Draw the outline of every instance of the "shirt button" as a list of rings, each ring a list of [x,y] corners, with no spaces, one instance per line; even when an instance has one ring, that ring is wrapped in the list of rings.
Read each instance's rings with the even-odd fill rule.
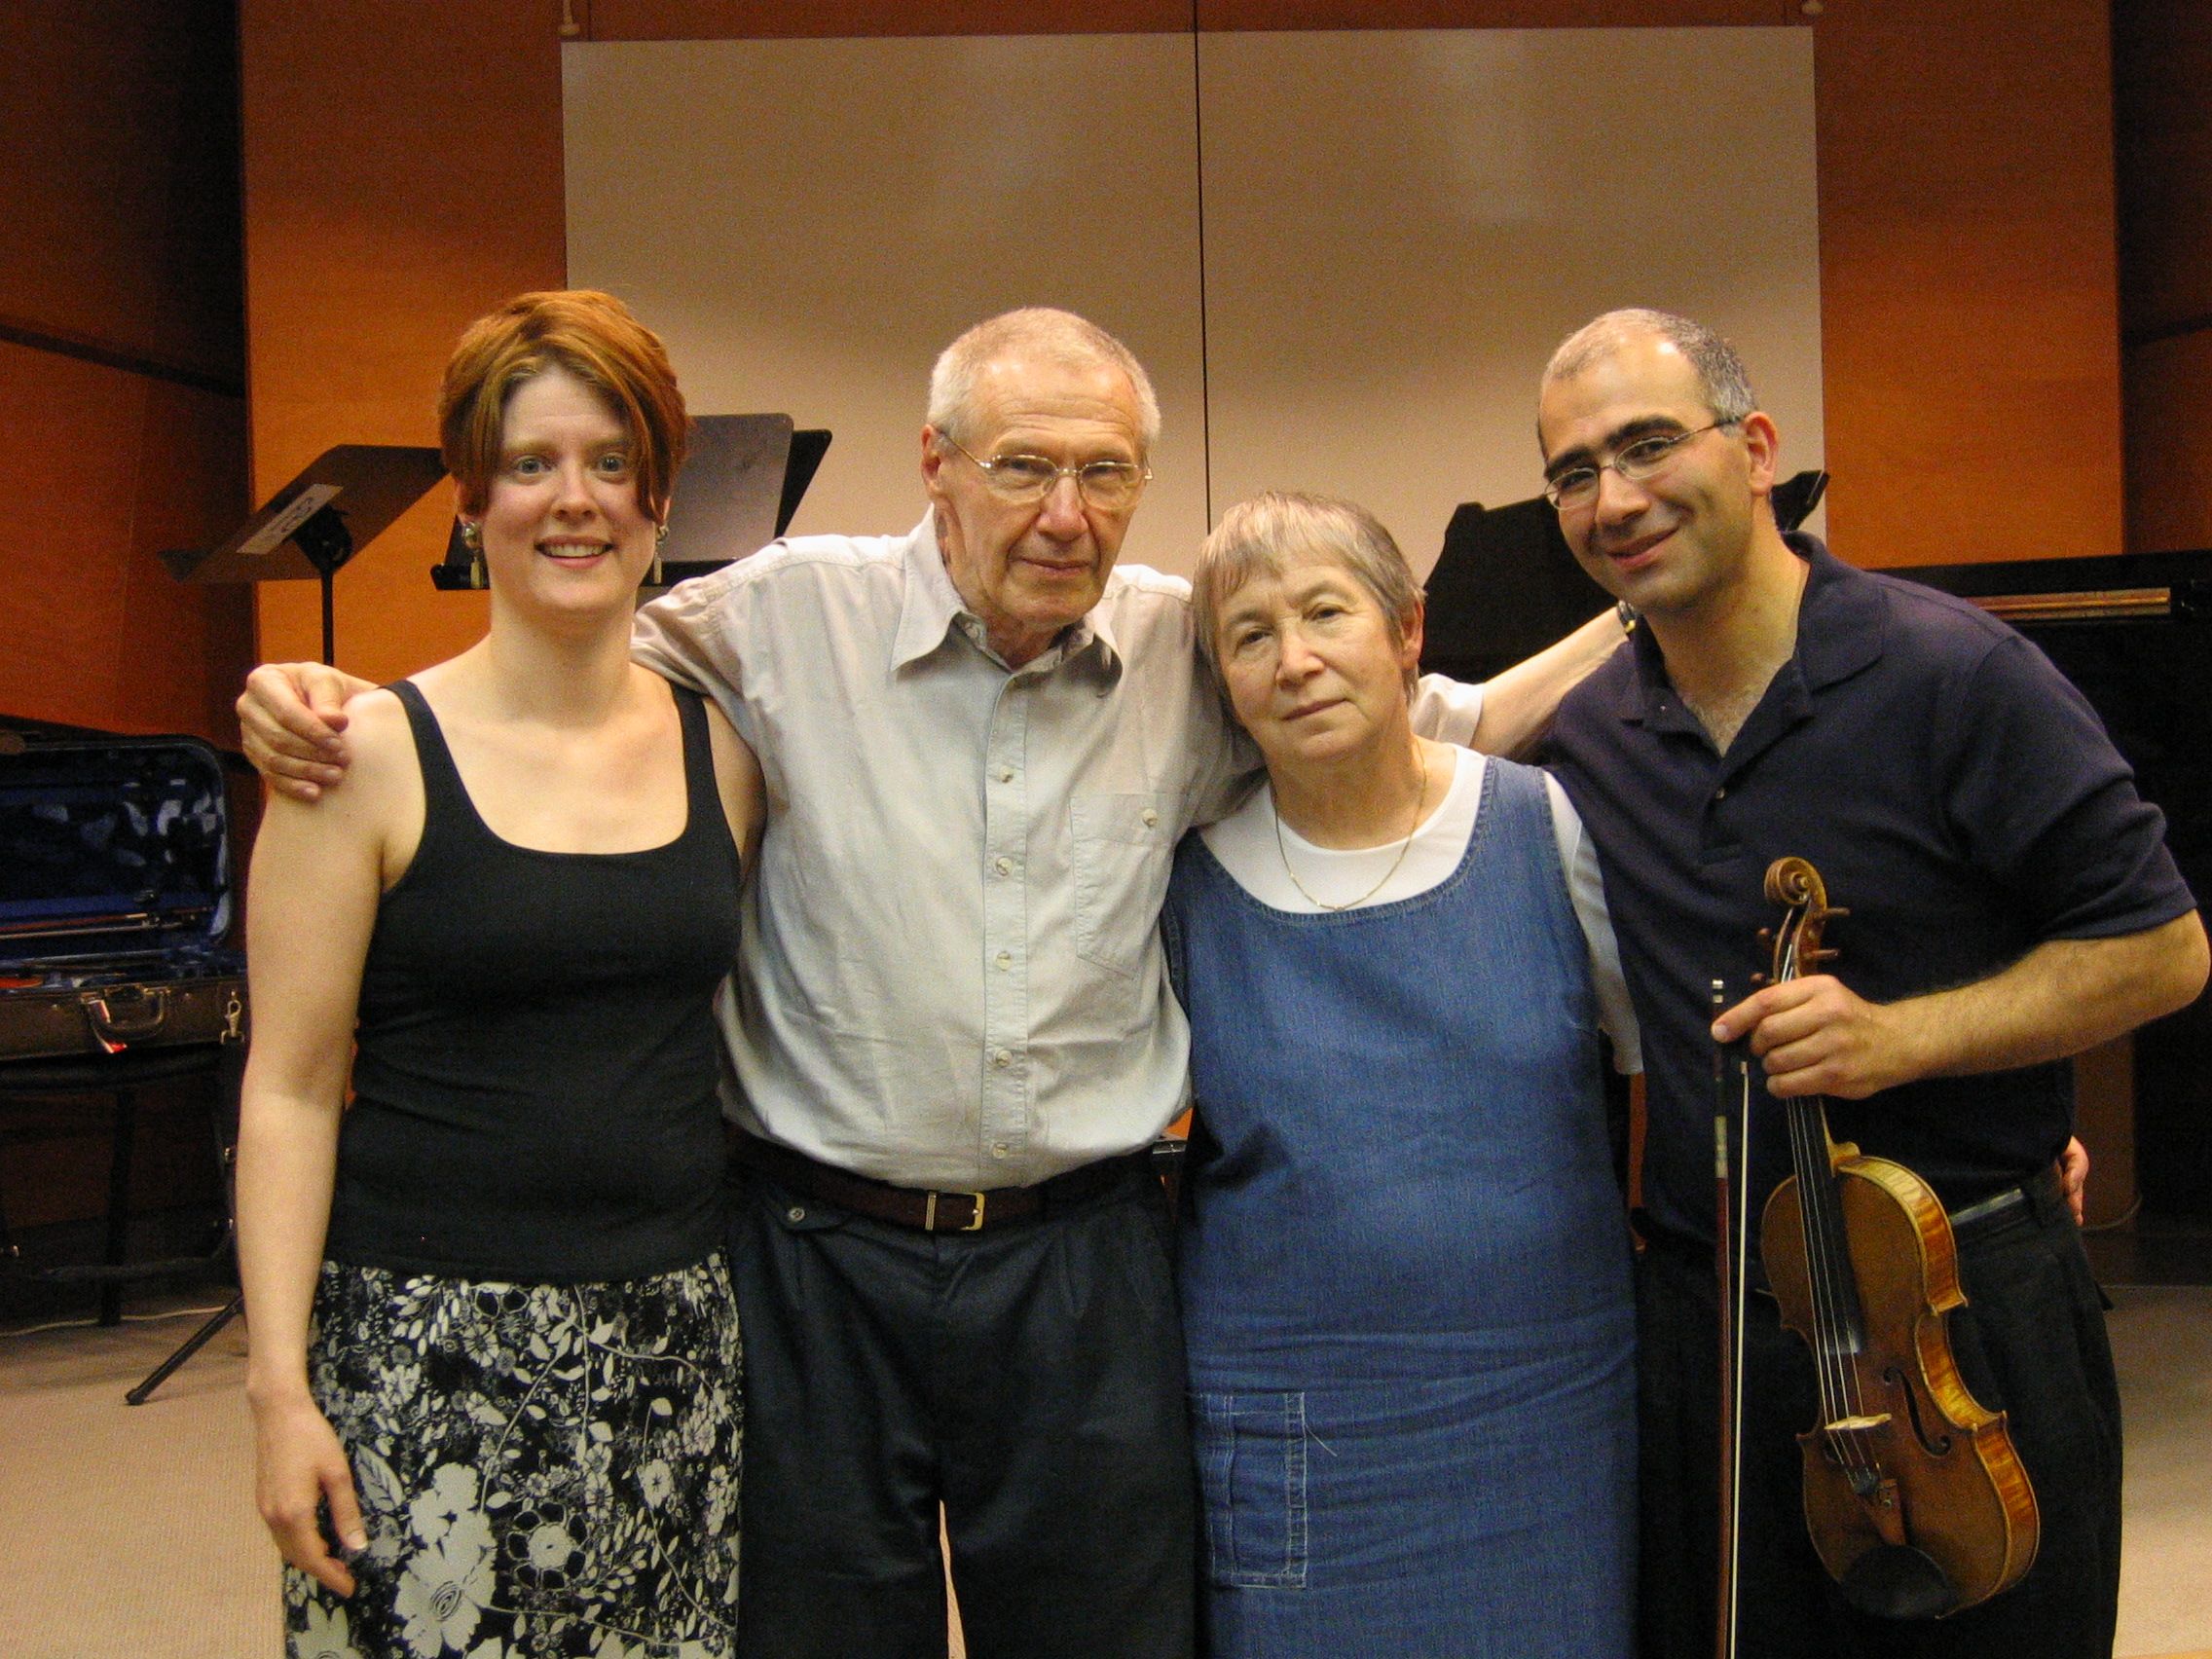
[[[1002,876],[1011,874],[1013,867],[1012,859],[1005,857],[1000,857],[994,861],[994,867],[997,873]]]
[[[806,1218],[807,1212],[802,1206],[793,1206],[787,1210],[787,1220],[793,1224],[802,1223]]]
[[[1002,1160],[1010,1156],[1010,1148],[1007,1142],[994,1142],[991,1149],[993,1157]]]
[[[997,770],[995,774],[997,781],[1004,783],[1011,782],[1014,775],[1014,768],[1002,765]]]
[[[1012,1064],[1013,1056],[1008,1050],[1002,1048],[995,1051],[992,1055],[992,1064],[999,1069],[1005,1069]]]
[[[1715,801],[1722,800],[1726,798],[1728,791],[1724,786],[1715,790],[1714,797]]]
[[[1159,821],[1159,813],[1154,809],[1146,808],[1141,815],[1141,821],[1147,829],[1156,827]]]
[[[995,964],[1001,972],[1010,969],[1013,959],[1010,951],[1001,950],[994,959]]]

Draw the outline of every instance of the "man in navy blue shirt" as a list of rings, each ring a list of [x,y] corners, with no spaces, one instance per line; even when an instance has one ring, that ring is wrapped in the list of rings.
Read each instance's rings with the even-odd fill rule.
[[[1686,318],[1628,311],[1600,317],[1562,345],[1544,377],[1538,425],[1549,495],[1578,562],[1642,617],[1629,644],[1562,706],[1551,757],[1597,843],[1644,1042],[1648,1114],[1640,1272],[1645,1653],[1713,1652],[1717,1424],[1713,1143],[1714,1043],[1745,1040],[1773,1097],[1827,1096],[1834,1136],[1919,1172],[1953,1217],[1968,1309],[1949,1321],[1965,1382],[1984,1405],[2004,1411],[2040,1503],[2041,1553],[2017,1587],[1940,1621],[1874,1618],[1848,1607],[1815,1557],[1800,1511],[1798,1435],[1819,1414],[1812,1363],[1765,1295],[1749,1299],[1739,1564],[1741,1654],[2110,1655],[2118,1598],[2120,1450],[2118,1401],[2097,1294],[2051,1163],[2071,1135],[2071,1055],[2191,1001],[2206,979],[2205,934],[2149,806],[2086,703],[2029,643],[1961,600],[1847,567],[1811,538],[1780,534],[1769,506],[1779,437],[1726,343]],[[1829,926],[1833,968],[1751,992],[1760,929],[1780,919],[1762,885],[1770,861],[1809,858],[1848,915]],[[1753,1216],[1788,1166],[1781,1115],[1753,1087],[1748,1185]]]

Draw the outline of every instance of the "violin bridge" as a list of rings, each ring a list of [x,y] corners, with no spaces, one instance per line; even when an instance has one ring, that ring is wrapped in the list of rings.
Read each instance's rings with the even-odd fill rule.
[[[1834,1420],[1826,1425],[1826,1432],[1831,1434],[1848,1433],[1866,1433],[1889,1426],[1893,1419],[1891,1413],[1853,1416]]]

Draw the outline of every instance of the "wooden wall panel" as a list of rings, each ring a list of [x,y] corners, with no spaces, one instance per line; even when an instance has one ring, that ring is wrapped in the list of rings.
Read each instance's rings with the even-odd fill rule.
[[[40,0],[9,14],[7,100],[0,100],[0,221],[8,230],[0,281],[0,441],[9,455],[38,458],[39,487],[23,492],[6,564],[9,604],[8,648],[0,651],[0,713],[133,731],[185,730],[228,742],[236,732],[227,705],[249,658],[243,594],[177,585],[153,555],[163,546],[207,545],[234,528],[244,508],[242,349],[236,160],[236,72],[231,0]]]
[[[1952,0],[1938,8],[1837,1],[1816,22],[1826,459],[1839,480],[1828,510],[1838,550],[1867,565],[2112,552],[2120,545],[2121,504],[2109,33],[2099,0]],[[324,9],[244,0],[242,19],[256,485],[266,493],[332,441],[425,441],[434,376],[457,327],[504,294],[563,276],[557,0],[531,7],[460,0],[434,13],[398,0]],[[481,625],[466,600],[432,593],[421,572],[439,554],[437,512],[425,508],[339,577],[340,660],[380,678],[450,653]],[[1051,18],[869,0],[778,9],[748,0],[576,0],[589,38],[903,31],[954,26],[1051,28]],[[1420,4],[1386,21],[1680,22],[1683,8],[1651,0],[1464,0],[1444,18]],[[261,595],[264,654],[312,655],[316,642],[313,588],[276,583]],[[1315,0],[1205,0],[1208,19],[1241,28],[1355,20],[1346,7]],[[1068,26],[1166,26],[1148,0]],[[1766,0],[1727,0],[1727,21],[1791,20]],[[358,95],[373,65],[377,96]]]
[[[0,454],[67,459],[42,467],[40,487],[19,493],[17,540],[7,557],[10,614],[7,650],[0,650],[0,714],[135,732],[187,731],[233,744],[237,730],[228,706],[249,662],[248,599],[243,590],[177,583],[155,556],[162,547],[208,545],[234,529],[243,514],[243,408],[240,400],[10,344],[0,344]]]
[[[127,566],[122,573],[117,688],[109,724],[134,730],[192,729],[230,747],[238,740],[234,699],[253,656],[252,593],[245,586],[180,583],[157,555],[166,548],[209,548],[231,535],[249,512],[244,401],[157,381],[147,383]]]
[[[2212,548],[2212,9],[2198,0],[2120,0],[2114,9],[2120,221],[2120,293],[2123,318],[2128,551]]]
[[[1834,4],[1816,23],[1824,345],[1831,535],[1843,556],[1873,566],[2117,553],[2121,547],[2121,475],[2109,29],[2099,0],[1948,0],[1942,6]]]
[[[120,628],[119,584],[102,578],[107,561],[94,552],[124,546],[129,536],[135,456],[145,408],[145,382],[139,377],[12,345],[0,344],[0,377],[12,393],[0,402],[0,439],[13,454],[120,457],[120,463],[54,467],[41,490],[26,492],[20,504],[24,533],[9,555],[11,604],[22,606],[22,623],[10,627],[10,649],[0,653],[0,713],[94,725],[113,696],[113,652],[102,647]]]
[[[604,41],[759,39],[828,39],[889,36],[1145,33],[1187,33],[1191,20],[1191,0],[1092,0],[1082,6],[1040,7],[1031,0],[591,0],[576,7],[586,39]]]
[[[2212,328],[2212,7],[2199,0],[2117,0],[2112,9],[2120,135],[2119,158],[2121,240],[2120,293],[2129,339],[2186,327]]]
[[[240,311],[233,0],[33,0],[7,9],[7,97],[0,100],[0,223],[7,226],[7,257],[0,262],[0,318],[16,326],[184,369],[236,387],[241,362],[243,322]]]
[[[444,362],[463,324],[513,293],[564,282],[558,7],[457,0],[429,9],[408,0],[365,0],[333,9],[251,0],[241,5],[248,300],[255,493],[264,499],[329,445],[434,442],[434,400]],[[426,571],[442,553],[451,495],[443,485],[337,576],[339,663],[371,679],[391,679],[452,654],[482,633],[482,600],[433,592]],[[319,602],[313,582],[276,582],[259,589],[260,651],[270,659],[311,658],[319,652]]]
[[[2212,327],[2130,348],[2126,367],[2127,549],[2141,552],[2212,549]]]

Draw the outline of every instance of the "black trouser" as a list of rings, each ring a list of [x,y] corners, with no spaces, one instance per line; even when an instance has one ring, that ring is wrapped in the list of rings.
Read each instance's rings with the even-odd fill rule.
[[[1739,1652],[1746,1659],[1818,1659],[1824,1655],[1984,1657],[1996,1659],[2110,1659],[2120,1579],[2121,1447],[2119,1397],[2098,1295],[2075,1226],[2057,1196],[2044,1190],[1961,1241],[1959,1253],[1967,1309],[1950,1316],[1950,1338],[1964,1382],[1982,1406],[2008,1412],[2010,1436],[2036,1491],[2042,1529],[2037,1560],[2022,1582],[1978,1606],[1938,1621],[1896,1621],[1862,1616],[1844,1606],[1812,1549],[1802,1513],[1799,1435],[1817,1419],[1817,1384],[1807,1348],[1781,1325],[1771,1296],[1752,1294],[1747,1318]],[[1716,1295],[1712,1266],[1654,1246],[1638,1263],[1642,1525],[1640,1583],[1642,1659],[1704,1659],[1713,1652],[1716,1547]]]
[[[1184,1404],[1184,1360],[1170,1261],[1169,1216],[1158,1182],[1134,1168],[1114,1190],[1032,1220],[972,1234],[923,1232],[865,1218],[749,1174],[736,1177],[730,1256],[747,1353],[739,1651],[744,1659],[942,1659],[947,1637],[938,1506],[943,1504],[966,1642],[973,1659],[1181,1659],[1193,1650],[1196,1484]]]

